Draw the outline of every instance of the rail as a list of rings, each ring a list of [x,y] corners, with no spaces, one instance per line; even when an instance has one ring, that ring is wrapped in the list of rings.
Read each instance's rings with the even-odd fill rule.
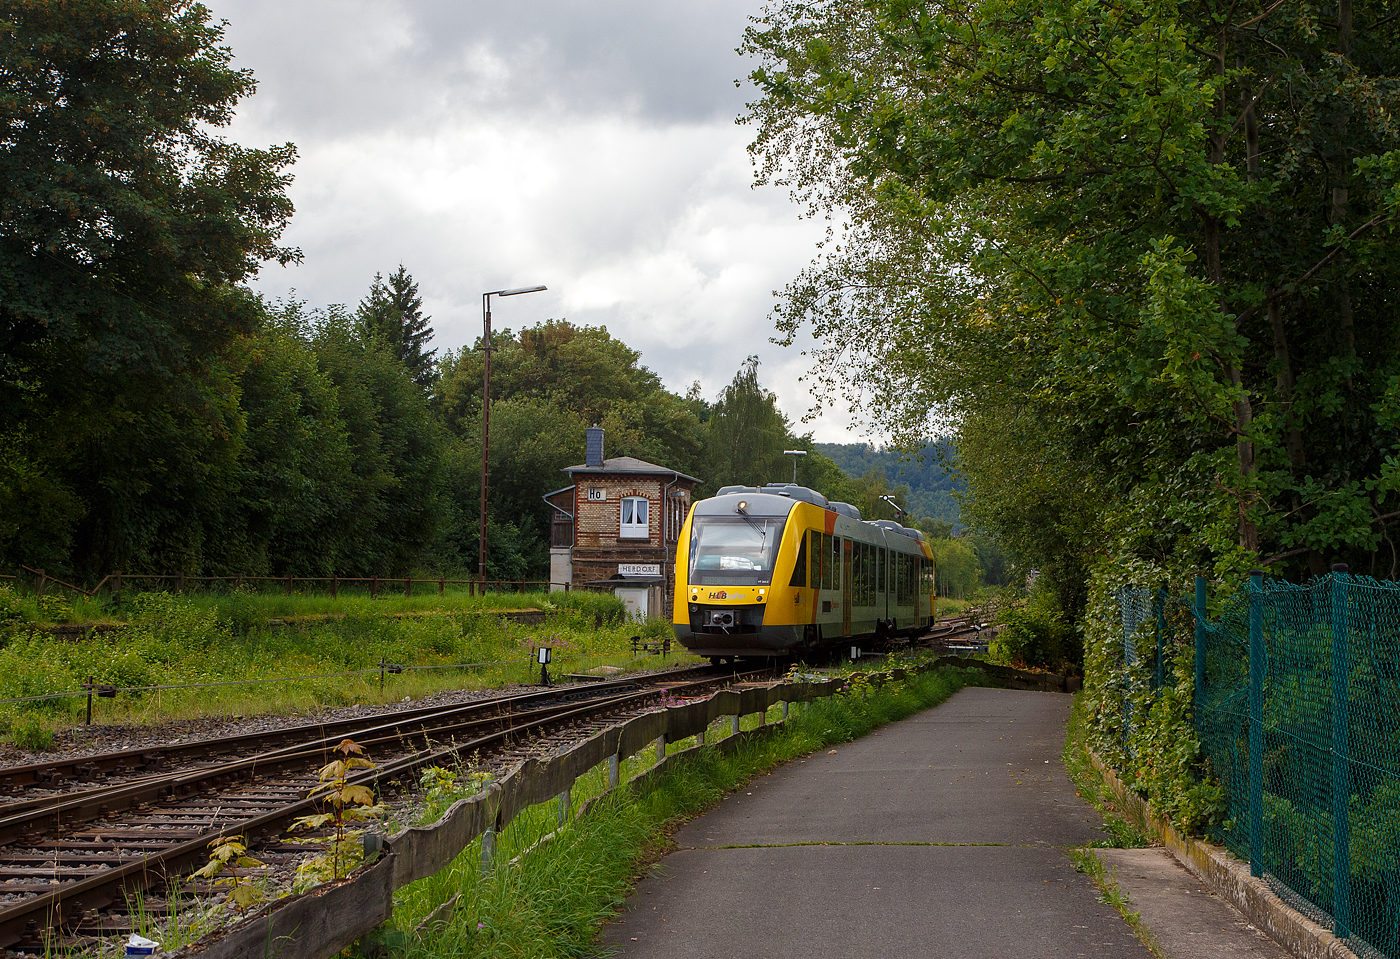
[[[440,872],[477,838],[483,838],[484,854],[489,855],[490,839],[529,807],[568,793],[575,781],[602,763],[607,763],[609,791],[622,787],[646,788],[662,770],[706,744],[666,754],[666,743],[704,734],[713,721],[733,716],[735,733],[714,745],[724,750],[767,733],[765,727],[739,734],[738,717],[766,711],[777,703],[807,702],[837,693],[849,680],[850,676],[823,682],[781,682],[740,690],[723,690],[700,700],[655,711],[605,729],[565,753],[546,759],[527,758],[477,795],[456,802],[434,826],[408,828],[384,841],[378,859],[365,865],[347,880],[274,902],[223,931],[171,953],[171,959],[261,959],[275,942],[279,959],[329,959],[391,918],[394,890]],[[658,764],[624,785],[619,778],[621,760],[655,744]],[[898,669],[865,675],[874,685],[909,677],[911,670]],[[938,666],[933,662],[913,670],[918,673]]]

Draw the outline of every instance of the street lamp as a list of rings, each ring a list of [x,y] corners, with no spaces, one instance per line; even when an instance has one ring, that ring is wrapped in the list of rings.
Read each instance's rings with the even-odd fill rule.
[[[808,451],[800,450],[785,450],[782,455],[790,455],[794,457],[793,462],[793,484],[796,485],[797,481],[797,471],[798,457],[805,457]]]
[[[896,511],[897,516],[905,516],[907,511],[900,507],[893,497],[888,495],[881,495],[879,498],[893,507]]]
[[[545,285],[500,290],[483,293],[484,334],[483,339],[484,365],[482,430],[479,549],[479,580],[484,591],[486,579],[487,535],[487,511],[489,448],[490,364],[490,357],[492,350],[490,296],[510,296],[547,290]]]

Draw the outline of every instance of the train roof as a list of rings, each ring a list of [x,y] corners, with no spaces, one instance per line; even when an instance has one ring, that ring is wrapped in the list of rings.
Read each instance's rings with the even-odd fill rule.
[[[924,533],[889,520],[862,520],[859,509],[847,503],[829,501],[817,491],[791,484],[769,484],[763,487],[754,487],[735,485],[723,487],[712,497],[695,503],[695,515],[727,515],[735,513],[738,502],[747,502],[746,512],[753,516],[787,516],[796,501],[806,502],[891,533],[898,533],[918,543],[924,543]]]

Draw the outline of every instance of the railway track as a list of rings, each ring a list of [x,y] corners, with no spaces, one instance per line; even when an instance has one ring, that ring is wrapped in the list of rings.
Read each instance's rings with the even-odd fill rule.
[[[404,793],[417,783],[419,770],[430,765],[451,765],[467,754],[480,764],[498,764],[549,737],[573,736],[650,707],[659,697],[697,694],[740,681],[768,678],[770,671],[741,672],[702,667],[573,687],[559,687],[446,707],[432,707],[210,740],[66,759],[0,769],[0,949],[47,952],[56,941],[77,947],[133,928],[126,910],[137,905],[148,916],[166,912],[165,887],[181,883],[195,865],[207,861],[208,843],[222,835],[243,834],[255,856],[277,871],[321,847],[285,840],[285,829],[297,817],[316,811],[306,796],[337,743],[354,738],[379,765],[351,779],[384,794]]]

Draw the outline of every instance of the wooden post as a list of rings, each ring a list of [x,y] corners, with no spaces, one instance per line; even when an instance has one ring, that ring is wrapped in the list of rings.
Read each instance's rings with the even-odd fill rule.
[[[338,598],[338,576],[334,575],[331,578],[331,586],[332,598]]]
[[[286,583],[285,587],[286,591],[286,595],[291,596],[293,592],[293,580],[292,576],[289,572],[286,577]]]
[[[620,758],[617,754],[613,754],[608,761],[608,782],[609,788],[614,788],[618,786],[620,777]]]
[[[412,585],[412,578],[410,576],[405,578],[405,598],[411,597]]]
[[[371,579],[371,584],[370,588],[371,592],[371,598],[373,599],[377,598],[378,576],[374,575]]]
[[[666,737],[664,733],[657,737],[656,742],[656,762],[659,763],[665,758],[666,752]]]
[[[44,595],[45,583],[45,570],[41,568],[36,571],[35,588],[35,594],[37,599],[41,599]]]
[[[706,730],[702,729],[696,736],[697,745],[705,745],[705,738]]]
[[[442,595],[445,593],[445,578],[441,577],[440,578],[438,583],[439,587],[439,594]]]
[[[182,568],[177,574],[176,579],[176,595],[183,595],[185,588],[185,574]]]
[[[740,731],[740,723],[741,717],[737,712],[731,719],[731,735],[737,735]]]
[[[121,602],[121,589],[122,585],[121,574],[119,570],[114,573],[113,580],[113,604],[119,606]]]
[[[789,702],[785,700],[782,703],[782,720],[787,721],[789,717]]]
[[[571,786],[565,789],[559,796],[558,825],[562,827],[568,820],[571,809]]]
[[[235,591],[241,591],[243,584],[243,574],[240,572],[235,579]]]

